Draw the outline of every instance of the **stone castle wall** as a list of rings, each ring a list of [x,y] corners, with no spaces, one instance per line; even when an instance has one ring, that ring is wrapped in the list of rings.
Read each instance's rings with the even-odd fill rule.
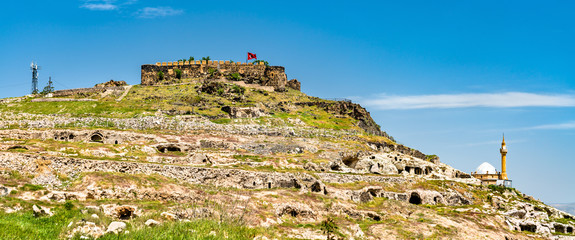
[[[239,74],[239,79],[234,79],[254,84],[259,84],[263,86],[272,86],[277,90],[285,89],[288,85],[287,76],[285,73],[285,68],[280,66],[267,66],[262,63],[258,64],[253,64],[225,61],[187,61],[183,62],[167,62],[143,65],[141,67],[141,85],[160,85],[177,83],[181,80],[176,77],[176,69],[182,70],[181,79],[192,78],[230,78],[231,74],[235,73]],[[160,79],[159,72],[163,73],[163,79]]]

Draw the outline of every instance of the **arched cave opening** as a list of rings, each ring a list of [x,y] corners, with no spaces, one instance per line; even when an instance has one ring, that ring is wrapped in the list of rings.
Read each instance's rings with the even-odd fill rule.
[[[116,144],[117,146],[118,142],[116,139],[114,143],[115,144]]]
[[[564,233],[566,233],[566,231],[565,227],[561,224],[556,224],[554,225],[555,231],[555,232]]]
[[[537,228],[538,227],[534,224],[520,224],[521,231],[525,231],[534,232],[532,233],[536,232]]]
[[[90,138],[91,142],[94,142],[103,143],[103,136],[101,134],[97,133],[93,134]]]
[[[573,227],[571,226],[567,226],[566,231],[566,233],[572,234],[573,232]]]
[[[70,134],[68,138],[69,140],[73,140],[75,137],[75,135],[71,134]]]
[[[420,196],[417,192],[412,192],[409,199],[409,203],[418,205],[422,203],[422,200]]]
[[[134,210],[127,207],[121,207],[123,208],[117,209],[117,212],[119,219],[126,220],[128,220],[132,217],[133,211]]]
[[[320,192],[322,191],[321,186],[319,182],[314,182],[316,183],[312,184],[311,188],[310,186],[312,192]]]
[[[344,157],[342,160],[345,165],[351,168],[355,168],[356,165],[359,160],[359,158],[355,157]]]
[[[159,146],[157,147],[158,151],[165,153],[170,152],[182,152],[182,151],[179,147],[175,146]]]
[[[436,196],[434,197],[434,201],[436,204],[440,204],[442,202],[442,198],[440,196]]]
[[[9,150],[17,150],[19,149],[24,150],[28,150],[28,148],[24,146],[18,145],[13,145],[15,146],[11,146],[6,149]]]

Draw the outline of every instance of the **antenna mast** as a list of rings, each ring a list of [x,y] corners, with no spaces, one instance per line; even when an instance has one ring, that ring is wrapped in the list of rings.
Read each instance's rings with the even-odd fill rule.
[[[38,65],[33,62],[32,61],[30,68],[32,71],[32,94],[37,94],[38,92]]]

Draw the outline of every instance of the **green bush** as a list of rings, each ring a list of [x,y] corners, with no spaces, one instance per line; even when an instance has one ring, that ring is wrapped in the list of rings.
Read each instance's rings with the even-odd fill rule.
[[[181,79],[182,77],[182,71],[179,69],[174,69],[175,75],[177,79]]]
[[[44,188],[43,186],[39,185],[27,184],[23,184],[25,185],[20,188],[23,191],[34,191],[43,190]]]
[[[241,77],[239,73],[233,73],[229,75],[228,78],[233,81],[237,81],[241,80]]]
[[[64,205],[64,208],[67,210],[72,210],[74,208],[74,204],[72,202],[68,201],[66,201]]]
[[[237,93],[241,95],[243,95],[245,92],[245,88],[241,86],[235,85],[233,85],[232,90],[232,92]]]
[[[211,68],[208,69],[208,73],[210,76],[214,76],[217,71],[217,69]]]
[[[501,194],[507,190],[508,189],[504,186],[499,185],[495,185],[491,184],[492,185],[488,185],[488,188],[492,190],[493,191],[497,192]]]
[[[320,223],[319,227],[322,231],[323,233],[327,235],[327,239],[330,240],[336,239],[334,233],[337,231],[338,227],[333,219],[334,218],[329,217],[328,218]]]
[[[157,75],[158,75],[158,79],[161,80],[165,79],[164,78],[164,73],[161,71],[159,71]]]
[[[225,90],[223,88],[219,88],[218,90],[217,88],[217,93],[218,95],[222,95],[223,94]]]

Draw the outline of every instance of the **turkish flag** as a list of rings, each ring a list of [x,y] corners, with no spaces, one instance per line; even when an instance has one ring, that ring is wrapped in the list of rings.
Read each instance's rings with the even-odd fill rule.
[[[255,59],[257,59],[256,54],[248,52],[248,60]]]

